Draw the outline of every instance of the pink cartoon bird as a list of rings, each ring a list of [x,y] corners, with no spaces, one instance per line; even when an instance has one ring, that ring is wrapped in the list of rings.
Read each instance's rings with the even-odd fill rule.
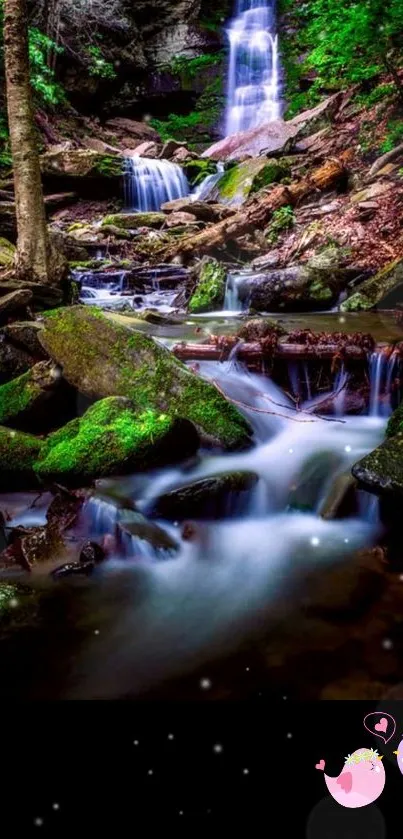
[[[327,787],[333,798],[341,805],[348,808],[359,808],[373,803],[382,793],[385,783],[385,771],[382,762],[382,756],[378,755],[377,751],[362,748],[347,757],[341,774],[337,777],[324,776]],[[315,767],[324,772],[326,762],[322,759]]]
[[[403,739],[402,739],[398,747],[397,751],[393,753],[397,755],[398,768],[403,775]]]

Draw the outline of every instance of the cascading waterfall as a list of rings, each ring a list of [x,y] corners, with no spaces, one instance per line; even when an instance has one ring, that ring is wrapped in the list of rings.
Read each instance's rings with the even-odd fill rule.
[[[280,114],[279,54],[278,37],[275,31],[275,0],[238,0],[235,19],[231,22],[228,32],[230,47],[226,121],[225,132],[227,136],[279,118]]]
[[[387,417],[391,414],[393,409],[392,402],[392,380],[398,364],[398,357],[396,353],[389,355],[381,350],[377,352],[372,353],[370,360],[370,416]]]
[[[164,203],[189,195],[189,185],[183,169],[178,165],[166,160],[158,160],[134,156],[126,159],[125,182],[125,204],[127,210],[143,212],[158,211]]]

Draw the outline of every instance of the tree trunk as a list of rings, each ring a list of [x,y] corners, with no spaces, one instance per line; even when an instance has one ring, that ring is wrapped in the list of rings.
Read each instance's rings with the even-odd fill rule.
[[[337,343],[333,344],[315,345],[288,343],[278,343],[274,348],[266,349],[258,342],[240,344],[236,356],[240,361],[253,362],[267,358],[272,358],[290,361],[304,361],[331,360],[338,354],[342,355],[343,360],[356,361],[366,361],[367,355],[364,349],[353,344],[341,347]],[[198,344],[182,343],[174,346],[172,352],[178,358],[184,361],[192,360],[197,361],[223,361],[229,358],[233,346],[224,347],[214,344]]]
[[[234,215],[207,228],[197,235],[192,235],[158,253],[158,260],[166,261],[175,256],[180,255],[184,257],[203,254],[253,231],[257,228],[261,229],[266,226],[275,210],[287,205],[295,206],[298,201],[312,193],[327,189],[335,185],[346,175],[345,162],[349,157],[348,151],[339,159],[331,159],[300,181],[289,186],[278,186],[266,192],[263,191],[245,205]]]
[[[49,284],[57,284],[66,276],[67,264],[64,259],[52,246],[47,229],[42,187],[40,165],[37,145],[29,71],[27,11],[27,0],[5,0],[4,33],[6,80],[8,116],[13,163],[18,239],[17,247],[16,268],[18,279]]]

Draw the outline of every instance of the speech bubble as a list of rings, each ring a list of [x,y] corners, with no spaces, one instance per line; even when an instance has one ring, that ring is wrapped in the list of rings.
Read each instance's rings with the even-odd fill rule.
[[[372,712],[366,715],[363,722],[364,726],[369,732],[382,739],[386,745],[393,737],[396,730],[396,723],[394,719],[390,714],[380,711]],[[375,718],[368,726],[365,722],[371,718]]]

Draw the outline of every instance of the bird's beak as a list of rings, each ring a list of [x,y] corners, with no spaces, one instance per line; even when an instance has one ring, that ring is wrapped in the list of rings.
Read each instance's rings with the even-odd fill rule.
[[[393,754],[397,755],[398,753],[398,751],[394,751]]]
[[[381,756],[379,756],[379,760],[382,760],[383,759],[383,755]]]

